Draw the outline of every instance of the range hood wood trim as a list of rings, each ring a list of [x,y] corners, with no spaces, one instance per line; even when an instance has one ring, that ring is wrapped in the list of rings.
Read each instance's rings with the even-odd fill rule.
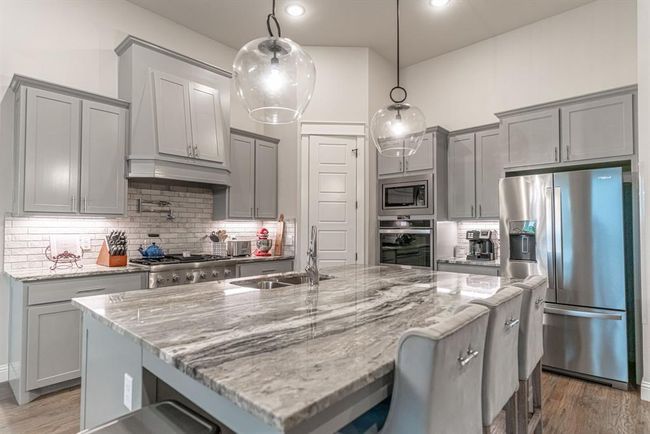
[[[215,171],[214,168],[205,167],[196,165],[190,166],[186,164],[160,160],[161,159],[130,159],[128,162],[128,170],[127,177],[130,179],[164,179],[226,186],[230,186],[231,182],[230,177],[230,172],[226,170]]]

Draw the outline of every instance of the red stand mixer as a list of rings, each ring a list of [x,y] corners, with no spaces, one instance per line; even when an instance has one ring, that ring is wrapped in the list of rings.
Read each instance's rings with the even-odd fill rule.
[[[269,231],[265,228],[261,228],[257,233],[257,237],[256,246],[257,248],[254,253],[255,256],[273,256],[270,252],[273,242],[269,238]]]

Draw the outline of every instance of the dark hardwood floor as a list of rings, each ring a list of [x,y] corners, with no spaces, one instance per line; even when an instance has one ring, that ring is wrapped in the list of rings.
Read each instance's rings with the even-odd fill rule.
[[[543,425],[545,434],[650,434],[650,403],[641,401],[637,390],[625,392],[605,386],[548,373],[543,373],[543,394],[544,406]],[[0,434],[60,434],[77,433],[79,425],[79,404],[80,394],[78,387],[43,397],[21,407],[17,406],[12,397],[0,399]],[[494,431],[501,432],[503,420],[499,420]]]

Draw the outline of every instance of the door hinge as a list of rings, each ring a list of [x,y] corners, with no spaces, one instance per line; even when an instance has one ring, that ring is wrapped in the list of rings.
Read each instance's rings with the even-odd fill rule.
[[[358,148],[354,148],[356,149],[352,149],[352,152],[355,158],[358,158]]]

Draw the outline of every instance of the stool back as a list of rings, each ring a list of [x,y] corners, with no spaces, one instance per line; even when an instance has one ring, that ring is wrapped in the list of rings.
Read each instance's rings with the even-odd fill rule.
[[[523,289],[519,335],[519,379],[523,381],[528,379],[543,356],[543,326],[544,298],[547,288],[547,279],[542,276],[530,276],[522,282],[513,285]]]
[[[398,344],[393,393],[386,422],[381,430],[381,434],[426,433],[430,434],[449,433],[481,433],[481,380],[485,338],[489,312],[485,307],[470,305],[450,318],[425,329],[421,328],[409,330],[402,335]]]

